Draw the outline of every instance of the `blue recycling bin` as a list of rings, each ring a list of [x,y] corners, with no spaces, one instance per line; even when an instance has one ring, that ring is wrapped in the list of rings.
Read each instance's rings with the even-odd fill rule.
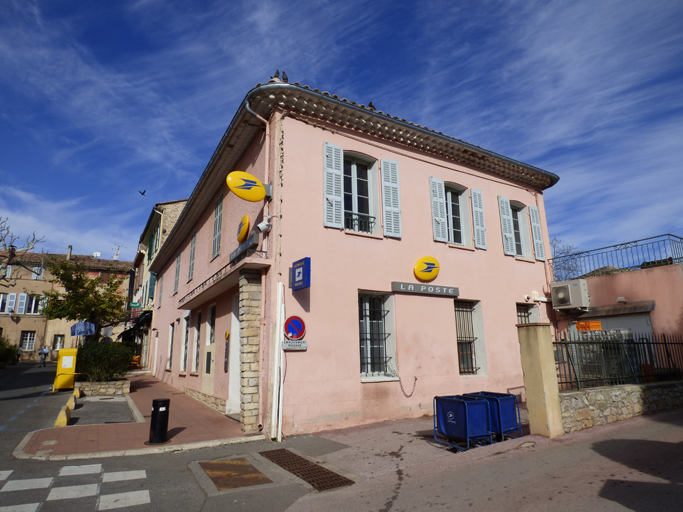
[[[492,442],[490,415],[488,402],[485,398],[456,395],[452,396],[435,396],[433,401],[434,419],[434,437],[437,442],[463,451],[480,442]],[[439,439],[438,434],[446,438],[446,442]],[[465,447],[458,445],[465,443]]]
[[[522,434],[519,405],[516,395],[501,393],[482,391],[483,392],[469,393],[463,396],[482,398],[488,401],[490,411],[491,423],[491,431],[497,435],[498,440],[503,441],[506,435],[517,434],[520,438]]]

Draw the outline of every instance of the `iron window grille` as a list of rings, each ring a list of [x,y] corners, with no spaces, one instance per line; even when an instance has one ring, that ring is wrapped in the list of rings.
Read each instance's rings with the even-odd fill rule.
[[[389,312],[385,307],[386,296],[368,295],[359,295],[359,322],[361,374],[365,376],[382,376],[387,375],[387,362],[391,358],[387,356],[386,341],[389,335],[386,331],[386,318]]]
[[[476,365],[475,342],[477,338],[474,333],[473,315],[474,309],[474,303],[462,301],[455,301],[455,315],[457,342],[458,346],[459,370],[460,374],[477,374],[478,368]]]
[[[517,324],[527,324],[531,323],[531,306],[521,304],[517,304]]]

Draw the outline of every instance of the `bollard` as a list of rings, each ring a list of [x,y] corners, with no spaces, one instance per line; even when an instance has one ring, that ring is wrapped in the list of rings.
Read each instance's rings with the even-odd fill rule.
[[[167,442],[167,434],[170,403],[170,399],[154,399],[153,401],[149,440],[147,444],[162,444]]]

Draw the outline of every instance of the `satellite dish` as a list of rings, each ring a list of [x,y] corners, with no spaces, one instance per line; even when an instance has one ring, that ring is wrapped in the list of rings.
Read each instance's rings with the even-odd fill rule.
[[[100,257],[101,253],[99,252],[94,252],[93,255],[93,257],[98,258]]]

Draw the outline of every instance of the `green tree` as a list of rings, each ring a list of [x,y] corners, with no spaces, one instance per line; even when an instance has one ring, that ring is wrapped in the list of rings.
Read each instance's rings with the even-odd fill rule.
[[[44,294],[44,305],[42,313],[50,319],[63,319],[89,322],[95,325],[97,333],[91,338],[98,341],[102,327],[118,324],[125,315],[125,307],[126,301],[120,290],[126,276],[118,276],[113,270],[104,276],[89,277],[87,268],[80,264],[60,259],[51,259],[46,262],[46,266],[54,278],[50,282],[57,284],[57,289],[49,291]]]

